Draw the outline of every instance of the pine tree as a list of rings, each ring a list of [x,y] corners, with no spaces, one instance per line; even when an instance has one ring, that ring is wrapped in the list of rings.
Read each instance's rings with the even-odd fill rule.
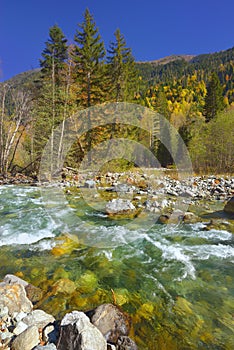
[[[83,23],[79,25],[80,30],[77,30],[74,40],[76,44],[74,48],[74,54],[73,56],[76,67],[76,80],[79,85],[79,90],[78,103],[84,107],[89,107],[97,103],[102,102],[105,94],[105,86],[104,82],[105,74],[104,64],[105,50],[103,41],[101,39],[100,35],[93,18],[88,9],[86,9]]]
[[[222,93],[222,88],[218,77],[216,73],[212,73],[211,78],[207,86],[207,93],[205,97],[204,113],[205,119],[206,117],[206,122],[208,122],[215,117],[218,113],[224,109],[225,105],[224,106],[224,101]]]
[[[107,53],[111,54],[107,58],[111,87],[112,98],[113,98],[115,102],[124,101],[129,101],[133,100],[134,94],[136,92],[139,80],[135,65],[134,59],[131,52],[130,48],[126,47],[126,42],[123,35],[118,28],[114,34],[116,40],[110,44],[110,48]]]
[[[46,46],[42,53],[42,59],[40,59],[40,64],[42,68],[41,85],[40,96],[38,100],[38,117],[35,124],[35,150],[41,153],[49,137],[51,145],[50,152],[51,176],[54,171],[53,166],[54,160],[57,156],[57,146],[54,137],[54,131],[56,127],[62,120],[64,112],[64,95],[63,91],[65,88],[66,83],[63,78],[62,72],[65,66],[68,55],[68,51],[67,40],[58,25],[55,25],[49,29],[49,38],[46,43]]]
[[[54,74],[55,83],[59,83],[60,77],[59,79],[59,74],[63,67],[68,55],[67,39],[65,37],[62,31],[58,26],[59,25],[55,25],[49,29],[49,38],[47,42],[46,41],[46,46],[42,53],[42,59],[40,59],[40,63],[42,70],[43,77],[51,78],[52,74]]]
[[[75,43],[73,59],[74,59],[76,75],[75,79],[78,85],[78,91],[77,102],[79,106],[89,108],[89,107],[104,101],[107,89],[106,82],[106,75],[104,62],[105,52],[104,44],[97,28],[93,17],[87,8],[84,15],[84,21],[79,26],[74,38]],[[86,136],[88,155],[88,162],[91,163],[91,152],[92,144],[98,137],[98,132],[92,129],[92,123],[91,112],[88,108],[86,122],[88,131]]]

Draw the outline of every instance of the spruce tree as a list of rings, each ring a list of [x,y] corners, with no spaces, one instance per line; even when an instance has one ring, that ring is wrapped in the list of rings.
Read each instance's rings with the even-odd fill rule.
[[[54,138],[54,131],[57,125],[62,121],[64,106],[64,95],[63,91],[66,83],[63,78],[62,72],[65,66],[68,54],[67,40],[58,25],[55,25],[49,29],[49,39],[45,44],[45,48],[42,53],[42,59],[40,59],[40,64],[42,68],[41,73],[41,87],[37,105],[37,114],[38,116],[35,123],[35,135],[34,139],[35,145],[35,151],[40,155],[49,137],[51,145],[50,150],[51,175],[55,170],[53,167],[54,159],[58,157],[57,150],[58,147],[57,142]]]
[[[84,21],[79,26],[79,28],[76,32],[74,39],[75,42],[73,58],[75,66],[75,79],[77,83],[77,102],[79,106],[89,108],[89,107],[99,103],[104,102],[107,88],[106,83],[106,75],[104,62],[105,52],[104,42],[101,39],[101,37],[97,28],[93,17],[87,8],[84,15]],[[99,137],[97,130],[92,130],[92,118],[90,108],[87,111],[87,117],[85,121],[88,131],[86,134],[86,138],[88,154],[88,162],[91,163],[91,153],[92,143],[96,142]],[[92,117],[96,119],[96,116]]]
[[[55,77],[55,82],[58,83],[59,81],[59,74],[63,67],[68,55],[67,39],[65,37],[62,31],[58,26],[59,25],[55,25],[49,29],[49,38],[47,42],[46,41],[46,46],[42,53],[42,59],[40,59],[40,63],[42,70],[43,77],[47,77],[51,78],[53,73]]]
[[[223,97],[222,93],[223,93],[221,85],[217,74],[216,73],[212,73],[211,78],[207,86],[207,93],[205,97],[204,113],[205,119],[206,117],[206,122],[208,122],[215,117],[218,113],[219,112],[223,110],[225,106]]]
[[[123,35],[118,28],[115,33],[115,42],[111,42],[110,47],[108,51],[109,55],[107,58],[109,73],[111,85],[111,90],[112,98],[115,102],[124,101],[129,101],[133,100],[134,94],[136,92],[139,79],[138,80],[138,75],[135,67],[135,63],[130,48],[126,47],[126,42]]]
[[[103,41],[101,39],[100,35],[93,18],[88,9],[86,9],[84,16],[84,21],[79,26],[79,30],[77,30],[74,39],[75,42],[73,59],[76,67],[76,81],[79,85],[79,95],[77,98],[79,105],[85,107],[89,107],[97,103],[102,102],[105,94],[105,75],[104,64],[105,50]]]

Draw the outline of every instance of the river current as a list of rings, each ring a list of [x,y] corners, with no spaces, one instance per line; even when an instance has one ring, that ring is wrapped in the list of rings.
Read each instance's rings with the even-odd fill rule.
[[[205,231],[203,223],[182,225],[140,225],[136,222],[131,228],[125,221],[115,221],[107,217],[104,213],[84,204],[80,194],[70,194],[62,203],[52,188],[42,190],[37,187],[15,186],[0,186],[0,280],[7,273],[14,273],[36,285],[45,291],[51,289],[60,280],[75,282],[76,290],[57,290],[45,299],[41,307],[58,317],[73,309],[87,310],[105,302],[113,302],[113,293],[116,302],[122,309],[130,314],[132,319],[132,335],[140,349],[180,349],[234,349],[234,255],[233,234],[223,230],[215,230]]]

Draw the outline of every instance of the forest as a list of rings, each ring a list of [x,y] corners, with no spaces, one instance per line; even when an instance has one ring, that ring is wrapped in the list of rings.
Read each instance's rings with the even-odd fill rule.
[[[163,60],[148,62],[136,62],[121,30],[116,28],[112,41],[108,47],[103,42],[93,16],[87,8],[84,15],[83,22],[79,24],[75,32],[73,44],[68,45],[68,41],[60,27],[56,24],[49,28],[48,39],[39,59],[40,69],[22,73],[0,84],[0,174],[4,175],[20,173],[37,176],[43,151],[48,141],[59,162],[64,144],[63,126],[68,118],[85,109],[109,102],[117,103],[124,102],[138,104],[158,113],[168,120],[179,133],[189,151],[194,171],[198,173],[234,173],[234,133],[234,47],[217,53],[194,56],[171,56]],[[77,168],[84,157],[95,145],[112,138],[125,136],[150,148],[163,167],[173,168],[175,164],[170,152],[160,141],[152,142],[152,136],[137,128],[119,124],[115,120],[112,124],[88,130],[73,144],[65,160],[65,166]],[[179,140],[171,136],[168,131],[169,142],[175,151],[178,146]],[[62,128],[59,140],[55,140],[54,133],[59,124]],[[129,167],[135,165],[120,159],[118,166]],[[86,123],[90,123],[88,113]]]

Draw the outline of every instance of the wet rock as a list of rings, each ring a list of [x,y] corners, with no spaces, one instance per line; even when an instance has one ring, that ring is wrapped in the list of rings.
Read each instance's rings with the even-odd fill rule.
[[[43,292],[40,288],[36,287],[31,284],[28,284],[25,288],[28,299],[34,304],[41,300],[43,296]]]
[[[231,224],[228,222],[224,220],[220,219],[213,219],[208,223],[207,223],[205,227],[203,229],[204,231],[217,230],[231,230]]]
[[[160,217],[158,219],[158,223],[163,224],[167,224],[169,221],[169,216],[167,215],[160,215]]]
[[[194,213],[190,212],[186,212],[183,216],[183,219],[182,219],[184,223],[189,224],[195,223],[199,221],[199,219]]]
[[[37,328],[43,328],[49,324],[54,322],[55,320],[55,319],[52,315],[48,314],[42,310],[34,310],[21,320],[27,325],[30,326],[37,326]]]
[[[109,214],[115,214],[122,213],[131,212],[136,210],[135,206],[132,204],[130,200],[118,198],[119,199],[113,199],[106,204],[106,212]]]
[[[58,293],[71,294],[76,290],[76,286],[75,283],[67,278],[66,278],[59,279],[59,280],[53,284],[53,288],[54,288],[56,294]]]
[[[58,350],[103,350],[107,350],[107,345],[106,341],[100,331],[95,327],[91,323],[88,317],[84,313],[76,311],[74,311],[65,315],[61,322],[60,335],[57,347]]]
[[[120,336],[126,336],[129,334],[130,326],[130,320],[120,309],[115,306],[111,304],[103,304],[93,310],[88,314],[90,317],[91,321],[101,332],[104,336],[108,342],[115,344]]]
[[[229,214],[233,214],[234,216],[234,195],[226,204],[224,208],[224,211]]]
[[[130,338],[126,336],[120,336],[117,341],[116,348],[116,350],[138,350],[138,348],[134,341]]]
[[[5,306],[7,306],[9,313],[9,315],[13,315],[13,313],[22,311],[27,313],[31,312],[33,306],[29,299],[27,298],[26,293],[26,292],[23,286],[19,284],[2,284],[0,287],[0,297],[1,303]]]
[[[17,336],[14,340],[12,344],[12,350],[31,350],[36,346],[38,345],[40,341],[39,338],[39,334],[38,330],[36,326],[32,326],[28,328],[23,332]]]

